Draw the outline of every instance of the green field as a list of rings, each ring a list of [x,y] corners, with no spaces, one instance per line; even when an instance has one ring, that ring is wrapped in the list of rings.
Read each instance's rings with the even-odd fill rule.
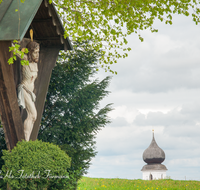
[[[78,190],[106,190],[104,189],[111,190],[200,190],[200,181],[189,181],[173,180],[169,179],[163,180],[156,180],[150,181],[142,180],[138,180],[118,179],[112,179],[96,178],[92,178],[84,177],[79,181],[79,185],[77,189]]]

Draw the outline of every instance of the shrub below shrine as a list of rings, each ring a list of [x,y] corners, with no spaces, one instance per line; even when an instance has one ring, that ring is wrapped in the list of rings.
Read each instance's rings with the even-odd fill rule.
[[[3,178],[4,182],[9,184],[9,187],[13,190],[18,189],[33,190],[46,188],[49,189],[70,189],[68,182],[69,181],[68,176],[67,168],[69,168],[71,164],[71,158],[63,151],[57,146],[51,143],[48,143],[36,140],[37,141],[33,141],[25,142],[27,141],[18,142],[16,147],[14,147],[11,151],[3,150],[3,158],[5,162],[4,166],[2,167],[2,171],[1,175]]]

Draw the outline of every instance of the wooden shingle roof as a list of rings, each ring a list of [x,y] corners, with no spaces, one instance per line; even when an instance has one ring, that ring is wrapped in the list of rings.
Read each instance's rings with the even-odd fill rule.
[[[157,144],[154,137],[154,132],[153,135],[152,141],[148,148],[144,151],[143,156],[143,160],[148,164],[161,164],[165,159],[165,154],[164,152]]]

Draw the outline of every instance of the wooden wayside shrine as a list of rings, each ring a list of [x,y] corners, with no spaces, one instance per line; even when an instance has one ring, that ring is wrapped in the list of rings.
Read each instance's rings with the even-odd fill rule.
[[[15,61],[12,65],[8,65],[8,60],[11,56],[13,52],[9,52],[9,48],[13,40],[20,40],[21,48],[25,47],[30,40],[29,32],[31,28],[34,34],[33,39],[40,44],[40,52],[38,66],[38,76],[35,82],[34,92],[36,96],[36,100],[35,104],[37,112],[37,119],[34,125],[30,140],[36,140],[40,126],[44,106],[52,70],[54,67],[60,50],[73,50],[72,46],[68,38],[64,39],[64,29],[61,21],[53,4],[49,4],[47,0],[27,0],[23,3],[19,3],[15,0],[5,0],[0,5],[0,110],[1,120],[4,130],[7,148],[11,149],[15,146],[17,142],[25,138],[24,136],[23,121],[26,116],[26,112],[21,113],[18,105],[17,96],[17,87],[21,81],[21,67],[20,60]]]

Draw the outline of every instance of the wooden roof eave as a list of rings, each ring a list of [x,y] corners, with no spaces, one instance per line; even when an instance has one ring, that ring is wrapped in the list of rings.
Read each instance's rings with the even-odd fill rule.
[[[49,10],[49,14],[52,18],[53,25],[56,26],[56,31],[59,36],[60,34],[60,38],[61,44],[64,44],[64,51],[71,50],[73,50],[73,47],[68,37],[65,40],[64,35],[65,30],[56,9],[54,5],[52,4],[54,3],[50,4],[49,4],[47,0],[44,0],[46,8],[47,6]]]

